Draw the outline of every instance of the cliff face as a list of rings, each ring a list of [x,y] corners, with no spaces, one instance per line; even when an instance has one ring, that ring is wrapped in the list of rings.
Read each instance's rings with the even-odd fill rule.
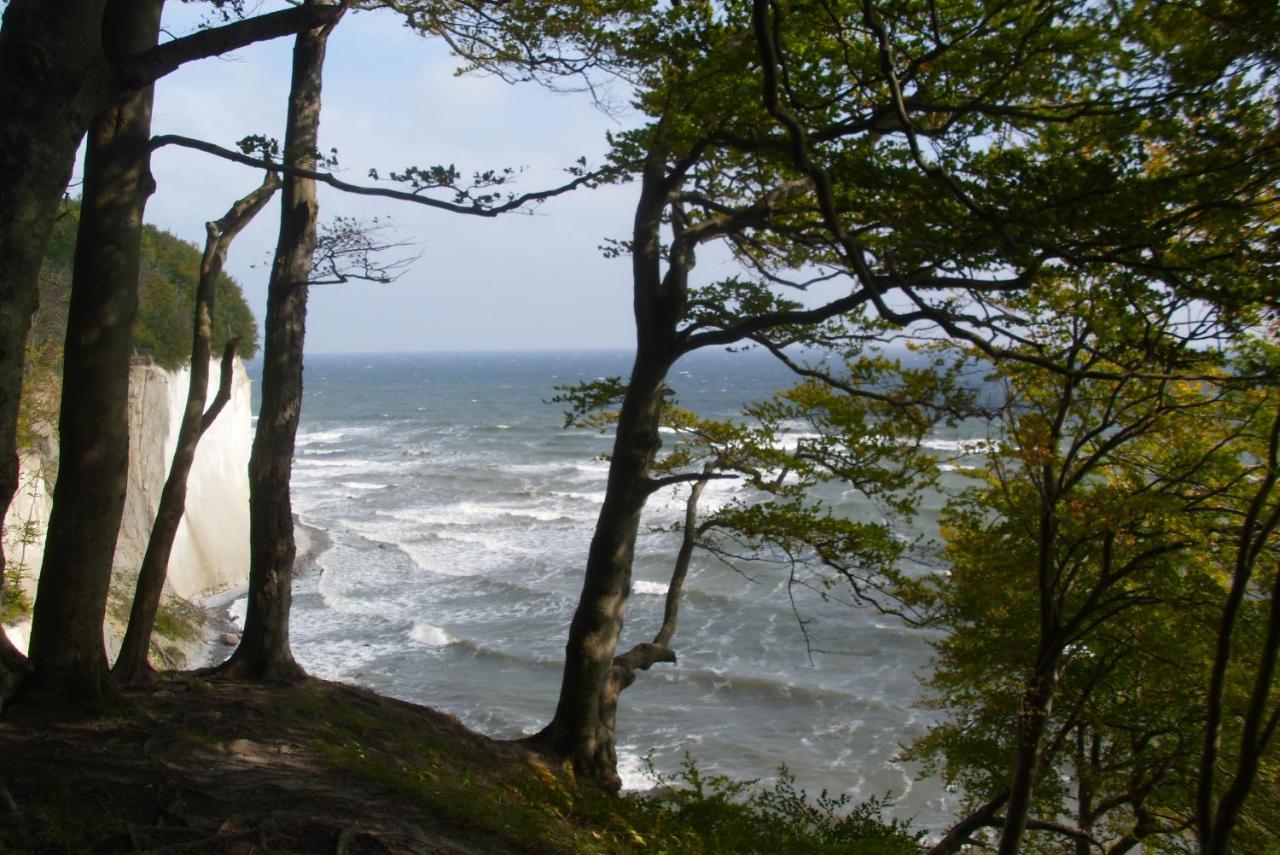
[[[166,588],[170,594],[189,600],[246,582],[248,573],[248,462],[252,438],[250,382],[242,363],[237,359],[231,399],[200,442],[188,484],[186,511],[173,547]],[[166,370],[150,364],[133,366],[130,378],[130,468],[126,504],[114,561],[113,612],[118,614],[122,596],[125,615],[173,453],[187,392],[189,369]],[[34,597],[56,466],[56,449],[29,449],[21,455],[20,487],[4,523],[4,551],[9,566],[23,565],[22,586],[29,599]],[[25,650],[25,627],[20,624],[10,634],[15,644]],[[118,643],[110,615],[108,621],[108,650],[113,652]],[[210,401],[216,392],[219,364],[211,364]]]

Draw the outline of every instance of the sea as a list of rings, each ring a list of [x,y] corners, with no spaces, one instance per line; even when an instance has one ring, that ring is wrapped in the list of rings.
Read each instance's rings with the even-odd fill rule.
[[[610,434],[564,426],[563,406],[551,401],[559,385],[629,373],[631,355],[620,351],[308,355],[305,366],[304,402],[292,477],[293,507],[301,525],[322,531],[312,569],[296,578],[290,631],[295,657],[312,675],[352,683],[453,714],[469,727],[495,738],[515,738],[539,730],[555,709],[567,630],[579,593],[590,536],[604,495]],[[839,586],[825,593],[788,583],[789,566],[767,562],[735,563],[699,553],[691,566],[674,644],[679,662],[655,665],[624,692],[618,712],[619,770],[627,789],[651,788],[691,759],[702,772],[772,784],[784,766],[806,792],[889,797],[892,814],[930,830],[945,826],[959,798],[899,756],[903,746],[924,733],[934,713],[921,705],[934,635],[849,601]],[[669,380],[682,407],[725,418],[795,382],[790,372],[765,353],[696,352],[679,363]],[[683,516],[684,492],[674,488],[652,496],[639,539],[622,648],[651,639],[661,620],[664,596],[679,538],[669,527]],[[919,572],[946,572],[926,557],[946,490],[927,495],[920,516],[902,537],[923,538]],[[979,426],[960,426],[929,441],[951,465],[985,438]],[[837,512],[866,516],[880,513],[853,489],[839,485],[826,499]],[[718,481],[706,490],[704,509],[728,501],[742,486]],[[243,619],[243,598],[229,604],[232,618]]]

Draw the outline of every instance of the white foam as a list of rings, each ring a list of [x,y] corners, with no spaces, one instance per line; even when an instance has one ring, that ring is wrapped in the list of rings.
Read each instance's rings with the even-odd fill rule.
[[[1000,445],[998,441],[981,438],[973,439],[957,439],[953,440],[935,439],[926,440],[921,444],[927,448],[938,451],[949,452],[972,455],[989,454],[999,449]]]
[[[338,442],[350,436],[350,430],[325,430],[311,431],[299,430],[298,435],[298,446],[305,447],[313,444]]]
[[[622,789],[626,791],[641,791],[650,789],[657,784],[657,779],[649,770],[643,757],[636,753],[634,747],[625,746],[618,748],[617,759],[617,771],[622,783]]]
[[[247,597],[239,597],[232,601],[227,607],[227,614],[234,623],[243,630],[247,611]]]
[[[457,642],[459,640],[443,629],[427,623],[415,623],[408,633],[410,639],[425,646],[434,648],[443,647]]]
[[[355,490],[379,490],[389,485],[377,483],[354,481],[344,481],[339,484],[345,488]]]
[[[321,574],[317,587],[318,592],[327,607],[333,611],[341,614],[380,617],[387,616],[389,603],[360,596],[358,591],[352,591],[357,596],[350,596],[333,571],[327,570]]]
[[[668,584],[666,583],[643,580],[634,580],[632,587],[633,593],[650,595],[665,596],[668,590]]]

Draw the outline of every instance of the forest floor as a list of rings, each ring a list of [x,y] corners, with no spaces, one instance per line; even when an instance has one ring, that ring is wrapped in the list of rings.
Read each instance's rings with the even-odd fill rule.
[[[125,690],[119,713],[88,721],[54,722],[0,721],[0,852],[142,851],[184,853],[470,853],[619,851],[637,833],[610,813],[604,795],[574,785],[569,774],[553,772],[516,744],[496,742],[470,732],[450,716],[349,686],[313,680],[299,686],[276,688],[176,675],[150,686]]]
[[[670,853],[712,855],[840,853],[844,855],[919,855],[921,834],[901,822],[884,820],[875,799],[853,807],[840,801],[817,807],[782,777],[771,791],[699,773],[695,766],[648,794],[610,795],[574,777],[568,768],[555,769],[517,743],[494,741],[470,731],[449,715],[346,685],[315,680],[285,687],[207,679],[191,673],[170,673],[153,685],[124,689],[112,713],[85,720],[50,721],[20,704],[0,720],[0,853],[116,852],[353,855],[360,853],[495,853]]]

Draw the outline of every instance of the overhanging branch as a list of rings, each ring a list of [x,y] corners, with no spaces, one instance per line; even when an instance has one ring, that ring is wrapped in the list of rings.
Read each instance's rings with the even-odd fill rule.
[[[178,135],[169,134],[153,137],[150,144],[153,150],[170,145],[174,145],[199,151],[246,166],[314,180],[348,193],[394,199],[460,214],[483,217],[494,217],[517,210],[529,204],[535,204],[585,186],[589,186],[611,174],[613,170],[607,168],[577,176],[571,181],[558,187],[516,196],[501,204],[488,207],[481,205],[461,205],[407,191],[353,184],[342,180],[327,172],[296,167],[270,160],[255,157],[205,141]]]

